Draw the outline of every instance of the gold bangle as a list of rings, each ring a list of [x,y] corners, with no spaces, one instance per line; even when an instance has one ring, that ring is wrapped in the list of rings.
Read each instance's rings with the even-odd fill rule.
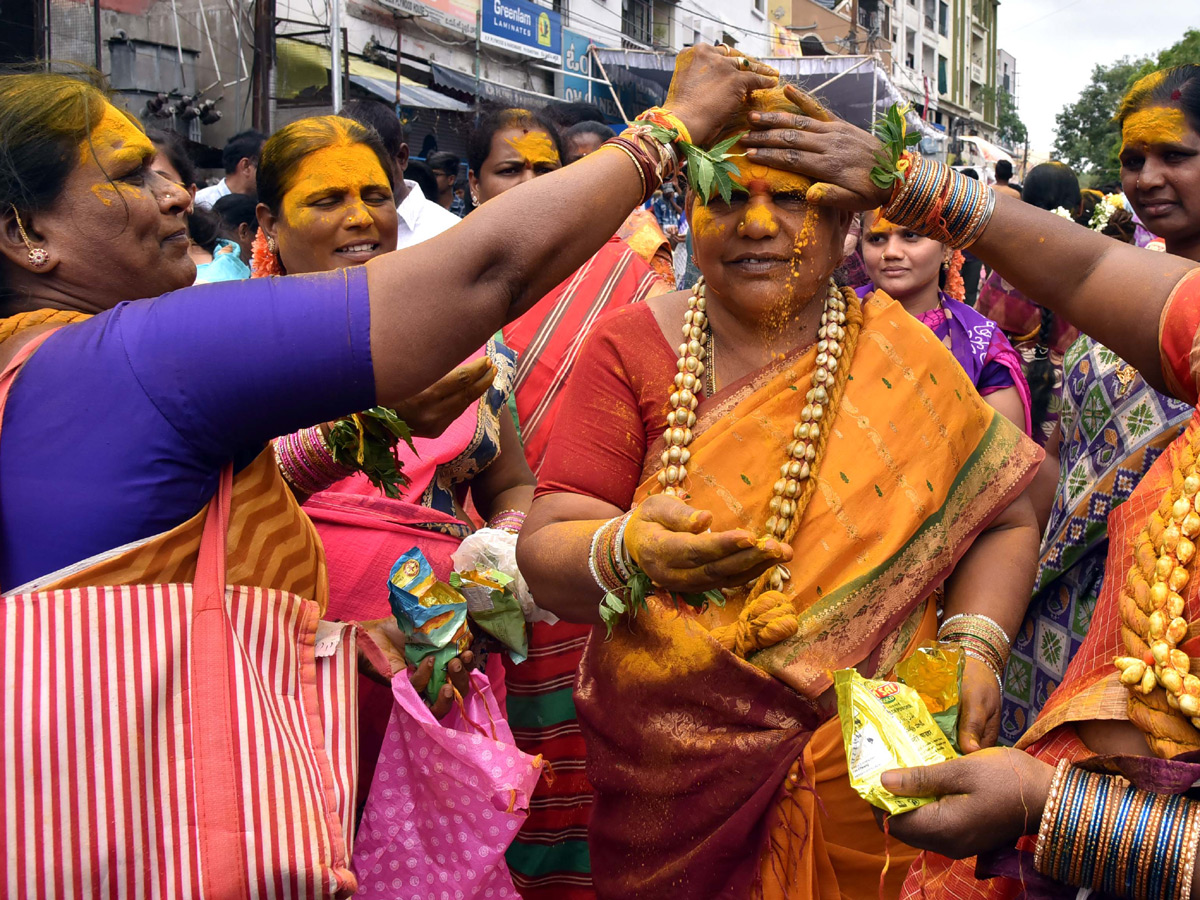
[[[614,143],[605,145],[610,146],[622,152],[631,161],[638,175],[641,186],[641,191],[640,196],[645,198],[647,191],[647,185],[645,176],[640,165],[630,150],[620,144]]]

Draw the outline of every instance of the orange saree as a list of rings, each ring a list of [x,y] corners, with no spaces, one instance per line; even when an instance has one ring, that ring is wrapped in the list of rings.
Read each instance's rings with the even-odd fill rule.
[[[867,804],[851,792],[830,692],[831,670],[854,665],[871,677],[888,673],[912,645],[934,632],[935,608],[928,600],[983,528],[1025,488],[1042,453],[981,400],[957,363],[931,332],[880,292],[847,312],[863,324],[812,498],[797,532],[786,592],[800,616],[796,635],[743,661],[724,648],[709,631],[736,620],[746,593],[701,613],[678,611],[669,599],[650,597],[649,610],[618,626],[611,640],[594,631],[583,660],[576,700],[589,749],[588,775],[596,790],[590,837],[593,876],[599,896],[832,898],[875,895],[884,863],[884,843]],[[713,529],[763,528],[774,483],[814,368],[815,348],[808,347],[723,390],[699,406],[689,470],[690,503],[714,514]],[[914,851],[892,842],[888,891],[895,895]],[[635,503],[655,490],[659,442],[650,442]]]

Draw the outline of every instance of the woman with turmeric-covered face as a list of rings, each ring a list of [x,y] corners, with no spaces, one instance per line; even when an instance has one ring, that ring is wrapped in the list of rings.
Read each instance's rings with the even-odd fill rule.
[[[396,450],[410,483],[399,488],[398,496],[385,495],[381,484],[359,471],[338,479],[292,481],[316,527],[324,544],[329,570],[331,615],[340,619],[373,620],[391,615],[385,586],[395,559],[416,545],[423,552],[439,578],[448,579],[452,567],[451,555],[474,529],[463,509],[468,493],[485,520],[503,511],[526,510],[535,484],[507,407],[515,354],[491,340],[469,360],[426,391],[395,407],[399,416],[414,425],[414,450],[401,443]],[[263,147],[258,171],[260,236],[255,252],[256,276],[279,270],[299,274],[356,266],[396,249],[397,215],[386,158],[375,134],[351,119],[329,116],[297,121],[278,131]],[[359,702],[363,710],[361,745],[364,786],[368,785],[391,708],[391,691],[364,681]],[[305,441],[324,442],[325,426],[277,440],[276,449],[285,477],[306,471],[288,460]],[[448,665],[459,693],[466,690],[470,653]],[[439,716],[450,709],[455,689],[447,683],[432,707]],[[414,672],[414,684],[422,690],[434,670],[432,655]]]
[[[829,673],[854,666],[869,677],[884,676],[919,643],[934,636],[938,612],[986,614],[1011,629],[1021,619],[1038,542],[1031,509],[1022,493],[1040,454],[1018,428],[988,407],[938,338],[880,290],[862,300],[830,283],[852,214],[811,206],[807,179],[737,157],[732,195],[690,199],[689,215],[702,282],[694,292],[668,294],[614,313],[595,327],[575,367],[517,555],[539,603],[566,619],[599,625],[602,596],[640,569],[652,584],[645,609],[612,618],[612,639],[593,629],[575,690],[596,796],[589,836],[594,881],[600,896],[859,897],[878,891],[886,850],[868,806],[850,788]],[[995,741],[999,703],[997,676],[978,660],[967,660],[959,738],[968,753]],[[799,107],[776,90],[756,93],[722,131],[738,135],[756,109],[827,115],[809,98]],[[895,892],[914,851],[892,842],[888,885]],[[676,597],[720,590],[694,608]]]

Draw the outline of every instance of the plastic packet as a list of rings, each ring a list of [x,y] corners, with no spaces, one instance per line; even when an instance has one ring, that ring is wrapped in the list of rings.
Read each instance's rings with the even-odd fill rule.
[[[912,655],[897,665],[895,671],[898,680],[917,691],[929,712],[956,751],[960,750],[956,739],[961,686],[965,657],[960,644],[933,640],[921,644]]]
[[[494,570],[504,573],[513,580],[510,589],[517,601],[526,621],[553,624],[558,621],[557,617],[537,606],[517,566],[515,554],[517,535],[503,530],[484,527],[470,534],[451,555],[454,568],[457,572]]]
[[[467,603],[461,594],[448,585],[437,580],[419,548],[414,548],[401,556],[393,566],[389,579],[390,603],[398,624],[406,636],[405,657],[409,664],[418,665],[429,655],[435,655],[433,675],[424,693],[427,699],[433,700],[446,680],[446,666],[453,657],[468,649],[472,636],[467,625]]]
[[[507,648],[514,663],[522,663],[528,655],[528,638],[524,614],[512,588],[514,579],[502,572],[494,569],[477,570],[473,569],[463,572],[452,572],[450,579],[451,587],[458,589],[466,600],[469,619]]]
[[[933,801],[934,797],[922,798],[897,797],[882,787],[879,776],[886,770],[933,764],[957,757],[956,751],[933,719],[916,690],[900,683],[865,679],[854,668],[834,672],[834,681],[851,785],[868,802],[893,814],[908,812]]]

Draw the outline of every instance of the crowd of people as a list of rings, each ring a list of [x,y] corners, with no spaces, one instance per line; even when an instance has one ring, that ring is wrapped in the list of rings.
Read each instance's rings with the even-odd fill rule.
[[[1137,81],[1119,108],[1121,184],[1091,192],[1060,162],[985,181],[845,123],[766,65],[719,44],[682,52],[665,102],[618,132],[586,110],[494,108],[479,116],[466,148],[467,192],[458,195],[459,158],[442,152],[414,161],[393,110],[370,101],[229,140],[219,183],[198,190],[196,169],[176,134],[144,130],[88,73],[0,75],[0,589],[4,590],[2,805],[7,895],[464,897],[589,898],[1076,897],[1185,898],[1199,885],[1200,801],[1193,796],[1200,739],[1200,579],[1192,577],[1200,522],[1200,65],[1158,71]],[[919,646],[937,638],[963,646],[956,759],[883,773],[885,789],[931,803],[888,817],[855,793],[832,685],[835,669],[886,680]],[[394,604],[403,560],[431,584],[455,585],[481,554],[493,562],[525,620],[520,655],[481,634],[414,657],[429,628],[407,629]],[[706,170],[686,172],[681,160],[722,144]],[[429,737],[402,767],[395,759],[416,728]],[[400,785],[405,798],[382,826],[378,807]],[[355,855],[355,834],[370,831],[372,856]]]

